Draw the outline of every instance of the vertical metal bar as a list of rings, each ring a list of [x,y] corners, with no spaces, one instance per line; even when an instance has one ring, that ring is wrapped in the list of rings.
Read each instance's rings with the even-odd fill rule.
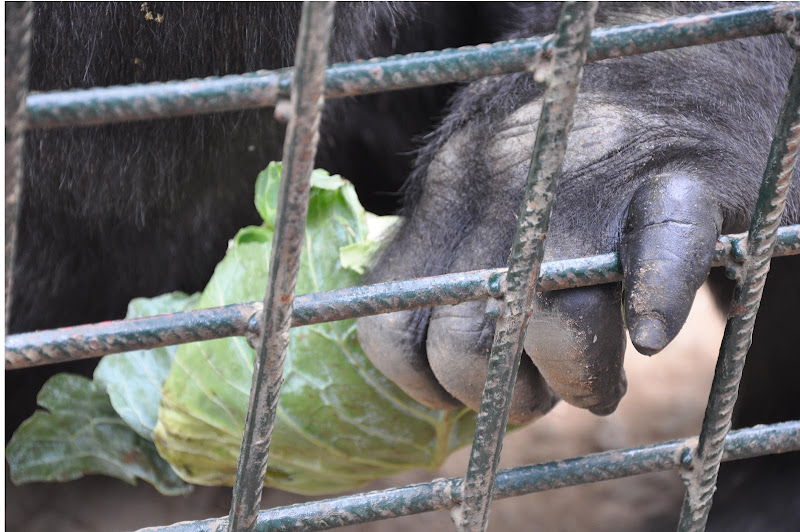
[[[261,324],[261,336],[255,361],[251,393],[228,524],[228,531],[250,531],[255,529],[267,465],[270,444],[281,386],[284,360],[289,337],[290,320],[307,212],[310,187],[310,176],[314,163],[319,135],[319,125],[324,99],[324,80],[334,8],[334,2],[306,2],[303,7],[298,38],[294,75],[291,92],[292,111],[283,149],[283,164],[277,212],[277,220],[270,260],[269,278]]]
[[[684,475],[687,491],[683,504],[679,529],[685,531],[704,531],[710,510],[725,438],[731,427],[731,418],[738,391],[747,352],[751,344],[754,325],[770,265],[771,253],[776,241],[778,228],[784,209],[787,195],[800,148],[800,53],[795,59],[787,93],[776,130],[748,234],[743,281],[737,285],[731,305],[700,437],[692,458],[692,468]]]
[[[525,331],[533,302],[534,292],[544,251],[544,245],[558,179],[567,144],[567,136],[572,124],[572,115],[585,60],[597,3],[566,2],[562,10],[551,56],[542,58],[550,75],[544,97],[520,218],[509,262],[504,311],[498,320],[469,464],[464,486],[464,498],[462,506],[454,511],[453,518],[460,530],[481,531],[486,529],[500,452],[520,360]]]
[[[26,126],[26,102],[27,98],[32,31],[32,3],[28,1],[5,3],[6,27],[5,40],[5,79],[6,83],[5,102],[5,283],[5,321],[7,326],[10,317],[13,264],[15,253],[18,219],[18,205],[21,199],[22,185],[24,134]]]

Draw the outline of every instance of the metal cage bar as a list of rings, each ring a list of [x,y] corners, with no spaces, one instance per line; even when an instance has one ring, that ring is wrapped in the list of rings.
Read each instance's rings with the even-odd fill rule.
[[[545,248],[545,242],[562,163],[566,152],[569,131],[597,6],[597,2],[564,2],[557,26],[553,50],[547,65],[548,75],[525,191],[508,266],[503,310],[498,318],[466,477],[464,482],[462,506],[452,514],[459,530],[480,532],[486,529],[497,469],[529,317],[536,308],[535,289]]]
[[[33,94],[28,97],[28,128],[81,126],[274,106],[281,99],[288,98],[291,82],[291,68],[214,78]],[[497,43],[490,45],[420,53],[332,65],[326,72],[326,98],[333,98],[461,81],[472,81],[487,76],[526,71],[545,47],[553,45],[544,38],[539,37]],[[800,18],[800,6],[796,3],[773,3],[668,19],[655,22],[600,29],[593,32],[587,60],[592,61],[786,31],[794,19]]]
[[[712,503],[725,437],[729,430],[747,353],[750,347],[757,314],[770,265],[771,255],[800,149],[800,54],[795,53],[795,60],[783,106],[776,129],[747,238],[744,278],[736,286],[730,308],[703,424],[698,443],[692,454],[695,463],[692,471],[684,475],[687,491],[682,508],[679,529],[687,531],[704,531]],[[789,40],[798,39],[795,33]]]
[[[317,531],[451,508],[461,504],[463,489],[463,478],[437,479],[426,483],[364,493],[264,510],[259,513],[256,530],[260,532],[275,531]],[[602,452],[574,458],[507,469],[498,472],[494,489],[494,499],[501,499],[581,484],[628,477],[653,472],[670,470],[686,466],[684,449],[693,442],[696,437],[639,447]],[[730,432],[725,441],[723,461],[736,460],[783,452],[800,451],[800,420],[739,430]],[[212,532],[224,527],[226,518],[219,518],[144,529],[141,532]]]
[[[11,312],[12,277],[18,221],[18,206],[21,202],[23,165],[24,134],[27,123],[27,115],[26,108],[32,36],[32,7],[30,1],[9,3],[5,4],[6,26],[5,43],[6,47],[5,64],[6,73],[5,102],[5,294],[5,321],[7,325]]]
[[[136,350],[235,336],[256,337],[260,330],[257,316],[264,307],[260,301],[143,318],[121,320],[13,335],[6,337],[5,369],[9,370]],[[443,275],[348,288],[299,296],[295,299],[291,322],[292,327],[360,317],[375,314],[502,297],[505,293],[506,268]],[[543,262],[536,290],[546,291],[565,289],[621,281],[622,276],[617,253],[610,253],[590,257]],[[730,279],[738,278],[744,256],[745,234],[720,236],[713,256],[712,267],[726,267]],[[800,254],[800,225],[780,227],[772,257]]]
[[[6,339],[6,369],[226,336],[246,335],[251,341],[261,333],[250,406],[230,517],[182,524],[156,530],[282,530],[287,529],[316,530],[463,505],[462,529],[485,529],[490,499],[666,469],[683,468],[688,490],[682,513],[682,529],[703,530],[720,461],[800,449],[800,421],[729,432],[730,416],[771,256],[800,254],[800,226],[777,228],[800,144],[800,59],[796,62],[748,236],[721,237],[715,253],[715,266],[726,266],[731,278],[744,279],[737,287],[699,442],[689,439],[523,467],[495,474],[519,352],[519,338],[511,339],[504,366],[494,348],[485,397],[498,400],[490,416],[483,406],[467,479],[452,479],[258,512],[288,327],[404,309],[504,296],[509,317],[499,319],[497,337],[521,335],[536,283],[546,290],[618,281],[621,271],[615,254],[541,264],[546,216],[516,245],[509,269],[487,270],[313,294],[298,298],[291,314],[294,280],[292,249],[302,235],[307,200],[301,189],[313,162],[314,138],[323,97],[335,97],[478,79],[485,76],[526,70],[563,53],[573,54],[572,73],[561,80],[567,85],[561,117],[549,132],[543,115],[531,167],[531,186],[539,189],[522,208],[521,227],[529,223],[528,210],[536,217],[548,212],[557,174],[570,120],[571,104],[584,55],[590,61],[789,30],[800,15],[799,3],[765,4],[650,23],[594,30],[587,50],[590,6],[569,2],[562,13],[563,24],[555,40],[538,38],[335,65],[325,70],[325,47],[332,11],[327,4],[305,5],[296,68],[219,78],[29,95],[27,112],[19,110],[16,128],[77,126],[270,106],[292,93],[293,112],[286,142],[281,206],[295,220],[277,224],[277,231],[286,233],[284,250],[273,249],[269,288],[264,304],[252,303],[172,315],[11,336]],[[556,150],[539,160],[547,135],[557,137]],[[517,266],[526,244],[530,262],[524,269]],[[18,26],[30,38],[30,12]],[[584,30],[566,30],[567,20]],[[7,164],[6,177],[20,174]],[[578,40],[585,49],[571,50]]]
[[[310,183],[319,137],[319,128],[324,100],[324,80],[335,2],[304,2],[301,16],[291,96],[291,115],[284,142],[282,172],[278,199],[274,238],[271,251],[267,288],[260,322],[261,332],[256,352],[250,396],[227,529],[230,532],[254,530],[266,474],[269,451],[283,375],[283,367],[289,340],[289,330],[311,187]]]

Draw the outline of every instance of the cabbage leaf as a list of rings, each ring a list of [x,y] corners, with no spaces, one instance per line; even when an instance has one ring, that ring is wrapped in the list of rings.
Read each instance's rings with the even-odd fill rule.
[[[107,356],[100,362],[92,381],[75,375],[58,374],[46,383],[39,396],[39,404],[50,412],[38,411],[15,434],[5,450],[14,483],[70,480],[89,473],[108,474],[132,483],[139,477],[166,494],[186,493],[190,484],[233,485],[248,405],[255,352],[243,337],[235,337]],[[407,396],[372,365],[358,345],[354,319],[295,328],[291,332],[265,484],[302,494],[322,494],[352,489],[380,477],[418,467],[437,468],[453,450],[471,440],[476,415],[465,408],[448,412],[428,409]],[[296,291],[298,295],[355,286],[396,219],[368,214],[358,202],[352,183],[315,169]],[[239,230],[203,292],[190,296],[179,292],[149,299],[131,301],[127,317],[132,318],[263,300],[277,209],[280,163],[273,163],[257,177],[256,206],[264,224]]]
[[[122,353],[103,357],[94,372],[94,380],[106,390],[114,409],[125,422],[129,426],[145,439],[152,441],[161,397],[161,388],[169,372],[177,346],[172,346]],[[200,294],[188,295],[181,292],[176,292],[153,298],[136,298],[129,303],[126,319],[138,318],[186,311],[194,308]]]
[[[357,342],[354,319],[292,329],[268,466],[267,485],[305,494],[327,493],[355,488],[373,479],[417,467],[436,468],[453,449],[469,440],[475,416],[466,409],[450,412],[431,410],[412,400],[371,365]],[[188,483],[233,485],[247,409],[255,353],[244,338],[228,338],[179,346],[165,385],[154,438],[159,451]],[[311,196],[296,291],[298,295],[356,285],[379,239],[368,232],[371,224],[386,230],[386,221],[370,224],[350,182],[318,170],[313,173]],[[262,226],[245,228],[236,236],[200,298],[197,309],[263,299],[266,288],[267,270],[276,211],[280,168],[273,164],[257,179],[257,207],[265,221]]]
[[[113,408],[108,396],[100,385],[82,376],[63,373],[54,376],[46,382],[37,397],[38,404],[49,411],[39,410],[19,427],[6,449],[6,457],[10,465],[11,480],[16,484],[39,481],[64,481],[76,479],[88,474],[101,474],[116,477],[134,485],[138,477],[150,483],[165,495],[177,495],[187,493],[192,488],[177,477],[173,470],[158,454],[153,443],[142,437],[126,424]]]

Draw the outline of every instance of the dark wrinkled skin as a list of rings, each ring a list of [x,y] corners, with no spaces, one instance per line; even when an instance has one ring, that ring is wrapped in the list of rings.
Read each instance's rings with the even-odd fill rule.
[[[620,305],[621,290],[608,287],[545,294],[541,312],[533,317],[525,349],[554,393],[571,404],[610,414],[624,393],[621,360],[624,352],[623,311],[634,346],[649,356],[663,349],[678,333],[688,314],[695,293],[708,275],[715,238],[721,233],[746,230],[789,72],[791,51],[780,36],[662,52],[586,66],[546,248],[546,260],[619,251],[625,272],[625,301]],[[410,187],[408,220],[368,278],[375,282],[505,265],[534,138],[541,91],[526,73],[479,81],[458,92],[451,113],[421,153]],[[482,380],[462,375],[448,387],[449,368],[460,364],[464,370],[482,374],[486,366],[460,362],[487,354],[494,322],[484,319],[481,305],[472,304],[470,313],[446,308],[364,318],[359,322],[359,335],[375,361],[391,378],[403,365],[421,368],[415,375],[395,376],[397,382],[425,390],[415,395],[428,404],[445,407],[450,395],[477,409],[483,387],[465,383]],[[540,408],[514,402],[511,421],[526,422],[542,412]],[[795,188],[786,221],[797,219],[798,198]],[[599,17],[623,23],[627,17],[606,12]],[[536,376],[523,376],[524,382],[538,383]],[[517,383],[517,394],[532,394]],[[432,373],[418,359],[429,361]]]
[[[781,35],[664,52],[586,65],[547,242],[546,260],[619,251],[626,279],[621,287],[610,285],[542,294],[527,331],[525,351],[511,406],[510,421],[524,423],[545,414],[558,398],[601,415],[613,412],[627,389],[622,367],[626,327],[639,353],[655,355],[673,340],[686,320],[697,290],[708,277],[714,243],[719,234],[746,231],[791,67],[792,51]],[[405,222],[367,279],[375,282],[502,266],[507,262],[533,143],[542,94],[528,73],[480,80],[455,94],[451,112],[420,152],[408,190]],[[479,409],[495,318],[486,315],[483,302],[360,318],[358,336],[374,363],[405,390],[424,403],[443,408],[464,404]],[[799,334],[788,322],[799,317],[795,304],[779,297],[763,301],[764,308],[784,307],[781,318],[771,324],[759,319],[760,335],[773,336],[768,352],[756,338],[746,371],[737,424],[752,424],[760,420],[758,404],[769,404],[787,419],[800,418],[800,397],[796,383]],[[665,4],[632,14],[630,6],[601,5],[597,24],[632,22],[674,15],[693,6]],[[800,519],[800,468],[794,463],[784,477],[783,496],[794,494],[784,513]],[[721,488],[717,506],[728,512],[762,512],[739,491]],[[783,223],[799,222],[800,185],[794,184]],[[722,276],[713,275],[712,288],[722,304],[730,294],[730,285]],[[800,280],[776,273],[769,281],[797,294]],[[768,470],[754,464],[723,468],[722,478],[734,478],[733,470]],[[798,271],[799,259],[790,258],[779,268]],[[775,483],[777,479],[762,475],[754,484]],[[536,34],[533,28],[506,35],[525,36]],[[763,375],[758,384],[751,381],[755,373]]]
[[[544,415],[559,399],[601,415],[613,412],[627,388],[622,366],[626,327],[638,351],[651,356],[665,347],[682,328],[697,289],[706,279],[716,236],[746,230],[789,72],[791,51],[780,35],[663,52],[586,65],[547,243],[546,260],[619,251],[625,274],[625,283],[542,294],[529,326],[510,418],[521,423]],[[269,109],[143,123],[29,133],[10,332],[120,318],[130,298],[201,289],[237,228],[258,221],[251,199],[255,174],[269,161],[280,157],[283,129]],[[506,265],[534,138],[541,94],[530,73],[489,78],[459,88],[443,87],[331,101],[326,106],[317,165],[352,178],[369,210],[387,212],[395,208],[397,187],[409,173],[403,208],[406,220],[368,277],[370,283]],[[36,91],[219,75],[287,66],[292,62],[299,6],[275,4],[150,4],[149,10],[164,17],[161,23],[145,19],[139,4],[36,5],[31,83]],[[497,313],[481,302],[359,319],[359,339],[373,362],[416,399],[437,407],[478,406]],[[549,33],[558,17],[556,4],[517,5],[499,4],[338,5],[331,57],[332,62]],[[738,426],[799,418],[797,302],[800,298],[800,258],[776,259],[769,280],[744,378],[736,422]],[[800,469],[792,455],[724,466],[709,529],[790,530],[800,519]],[[9,373],[7,431],[33,409],[33,396],[48,373],[69,369],[62,366]],[[664,4],[643,6],[602,4],[595,25],[613,25],[708,9],[710,5]],[[800,185],[794,183],[784,223],[800,222]],[[722,305],[730,294],[730,284],[717,271],[709,280]]]

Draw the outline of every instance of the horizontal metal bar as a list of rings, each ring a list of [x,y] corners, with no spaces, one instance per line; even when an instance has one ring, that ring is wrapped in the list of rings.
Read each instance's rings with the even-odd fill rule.
[[[92,358],[109,354],[233,336],[241,336],[247,327],[248,320],[263,307],[260,302],[240,304],[129,320],[118,320],[30,333],[15,334],[6,337],[6,370],[84,358]]]
[[[292,68],[203,79],[30,94],[28,98],[28,129],[102,124],[275,106],[278,101],[289,97]],[[526,71],[537,62],[537,54],[553,45],[549,38],[539,37],[485,45],[418,53],[333,65],[326,70],[325,99],[456,82],[476,80],[486,76]],[[789,28],[791,17],[800,18],[800,5],[796,3],[774,3],[673,18],[652,22],[594,30],[587,60],[592,61],[785,31]]]
[[[460,504],[463,482],[461,478],[437,479],[432,482],[264,510],[259,513],[256,531],[315,531],[450,508]],[[621,450],[616,450],[499,471],[495,482],[494,499],[500,499],[553,489],[691,466],[688,449],[696,442],[696,437]],[[724,461],[736,460],[771,454],[800,451],[800,420],[765,426],[759,426],[730,432],[725,441]],[[201,532],[223,530],[227,518],[219,518],[145,529],[141,532]]]
[[[6,370],[101,356],[128,351],[234,336],[257,336],[259,330],[257,314],[262,308],[260,301],[138,319],[109,321],[102,323],[11,335],[6,337]],[[494,269],[356,287],[299,296],[295,299],[291,327],[405,310],[501,297],[505,294],[505,269]],[[618,258],[614,252],[591,257],[545,262],[542,266],[537,287],[546,291],[616,282],[622,279]],[[721,236],[717,243],[712,266],[732,269],[742,260],[744,234]],[[773,257],[800,254],[800,225],[780,227]]]

